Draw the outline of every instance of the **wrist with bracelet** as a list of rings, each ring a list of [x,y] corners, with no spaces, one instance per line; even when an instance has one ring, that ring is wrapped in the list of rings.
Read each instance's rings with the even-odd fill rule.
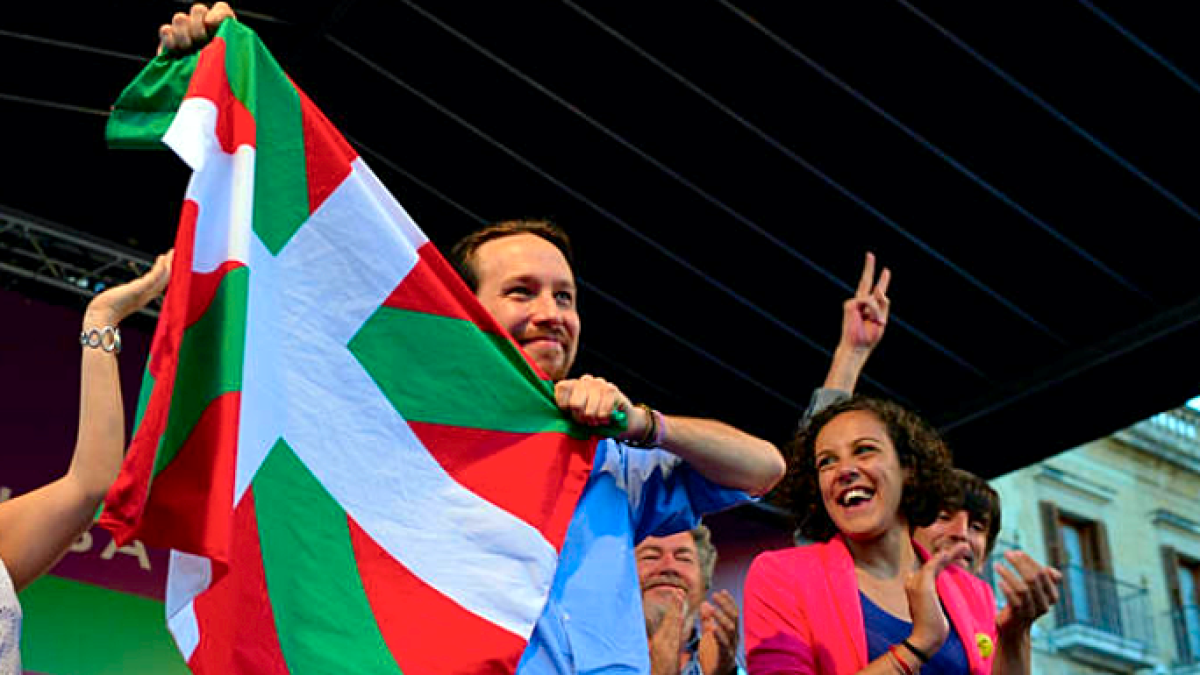
[[[886,655],[899,675],[916,675],[924,665],[928,664],[930,657],[926,652],[914,646],[908,639],[904,639],[900,643],[889,646]],[[905,650],[919,661],[915,666],[909,663],[905,656]]]
[[[922,665],[928,664],[930,657],[926,652],[921,650],[916,647],[907,639],[906,639],[899,643],[915,656],[916,656]]]
[[[100,328],[95,327],[82,329],[79,340],[81,346],[88,348],[101,350],[108,353],[120,354],[121,348],[121,335],[118,327],[111,325],[107,325]]]
[[[626,445],[637,448],[644,449],[660,447],[666,438],[666,420],[663,414],[644,403],[638,403],[635,407],[642,409],[646,415],[647,423],[645,431],[639,439],[625,441]]]
[[[897,645],[893,644],[888,649],[886,654],[899,674],[900,675],[916,675],[920,668],[920,664],[915,668],[906,661],[901,651]]]

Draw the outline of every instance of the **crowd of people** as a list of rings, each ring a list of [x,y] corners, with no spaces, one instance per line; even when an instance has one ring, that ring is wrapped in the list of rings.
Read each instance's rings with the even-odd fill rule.
[[[470,289],[537,368],[555,382],[554,395],[563,414],[584,425],[606,426],[617,411],[628,419],[625,432],[598,445],[592,472],[571,520],[548,600],[517,669],[518,673],[768,674],[1030,673],[1030,626],[1056,603],[1061,574],[1018,551],[1009,551],[995,570],[1005,603],[999,612],[990,586],[979,578],[1001,528],[1000,497],[981,479],[952,466],[951,453],[937,432],[919,416],[892,402],[854,394],[859,376],[888,326],[890,270],[875,275],[875,260],[869,253],[855,295],[844,304],[841,336],[827,377],[785,450],[719,421],[668,414],[631,402],[618,386],[599,377],[571,374],[581,333],[571,246],[565,232],[547,220],[514,220],[490,225],[457,242],[448,256]],[[164,290],[172,260],[168,253],[143,277],[94,297],[84,315],[80,342],[83,354],[78,442],[68,474],[47,486],[0,504],[0,674],[19,672],[20,608],[15,594],[51,566],[87,526],[120,467],[126,432],[117,372],[120,322]],[[797,546],[758,555],[746,578],[741,609],[729,591],[711,589],[717,552],[701,516],[772,492],[797,518]],[[160,29],[161,49],[177,54],[200,48],[233,11],[223,2],[210,8],[198,4]]]

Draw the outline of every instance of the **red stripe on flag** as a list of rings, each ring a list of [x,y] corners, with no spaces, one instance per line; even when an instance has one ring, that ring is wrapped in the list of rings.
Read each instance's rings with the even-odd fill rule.
[[[486,332],[502,335],[506,333],[491,315],[482,306],[458,274],[429,241],[418,249],[419,260],[414,267],[384,302],[384,306],[470,321]]]
[[[467,610],[421,580],[384,550],[352,519],[348,518],[351,539],[365,591],[383,637],[396,662],[406,675],[458,675],[509,674],[514,672],[526,644],[524,640]]]
[[[288,675],[288,669],[281,649],[264,573],[253,494],[252,489],[247,492],[232,515],[234,559],[229,567],[214,567],[221,572],[209,589],[195,599],[194,608],[199,628],[200,641],[188,664],[195,675]]]
[[[385,306],[469,321],[486,333],[506,337],[518,350],[541,379],[548,379],[538,366],[516,344],[508,333],[480,303],[453,267],[445,259],[431,242],[427,242],[418,249],[418,262],[384,302]]]
[[[199,55],[197,65],[184,98],[203,98],[212,101],[218,112],[216,134],[224,151],[231,154],[241,145],[256,147],[256,130],[255,121],[251,113],[233,93],[226,71],[226,43],[223,38],[215,38]]]
[[[350,174],[351,165],[357,154],[338,131],[304,93],[296,88],[301,102],[310,213],[315,212],[325,200]]]
[[[227,560],[230,554],[231,519],[230,515],[234,489],[239,415],[241,398],[240,392],[229,392],[213,400],[205,409],[197,423],[175,457],[157,476],[138,531],[143,541],[156,546],[168,547],[220,561]]]
[[[100,524],[111,532],[119,545],[123,545],[136,536],[139,530],[139,521],[146,505],[160,440],[166,429],[178,364],[179,350],[186,324],[198,207],[194,201],[187,200],[183,204],[175,246],[175,253],[169,286],[172,290],[166,296],[151,347],[150,371],[155,381],[154,388],[117,479],[107,494]]]
[[[556,550],[560,550],[578,499],[590,474],[596,446],[596,439],[572,439],[562,434],[525,434],[431,424],[410,421],[409,425],[428,451],[457,482],[481,497],[537,528]],[[470,453],[461,452],[463,448],[472,448]],[[563,451],[563,444],[567,444],[569,451]]]
[[[246,266],[241,261],[233,260],[227,260],[212,272],[204,273],[193,272],[190,279],[191,289],[187,313],[186,326],[190,328],[201,318],[208,309],[215,295],[226,275],[232,270]]]

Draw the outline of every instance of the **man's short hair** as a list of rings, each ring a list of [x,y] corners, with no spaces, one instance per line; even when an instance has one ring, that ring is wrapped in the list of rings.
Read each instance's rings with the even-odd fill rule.
[[[697,559],[706,591],[711,589],[713,575],[717,561],[718,554],[711,540],[711,531],[704,524],[700,524],[690,531],[697,550]]]
[[[961,469],[954,469],[954,474],[961,489],[957,495],[950,500],[949,508],[954,511],[963,510],[967,511],[970,520],[977,520],[985,523],[988,529],[985,556],[990,556],[996,543],[1001,527],[1001,507],[1000,496],[985,480],[974,474]]]
[[[479,247],[490,240],[521,234],[531,234],[547,240],[561,251],[569,265],[574,269],[573,255],[569,238],[559,226],[547,219],[518,219],[498,222],[485,226],[463,237],[451,248],[449,256],[450,261],[472,292],[478,292],[479,279],[474,263],[474,256]]]

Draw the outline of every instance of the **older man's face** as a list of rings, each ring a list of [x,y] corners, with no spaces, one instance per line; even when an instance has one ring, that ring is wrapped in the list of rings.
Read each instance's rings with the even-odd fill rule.
[[[657,625],[672,603],[686,602],[685,608],[690,614],[698,611],[705,598],[707,590],[705,584],[695,541],[690,532],[686,531],[665,537],[648,537],[637,546],[635,553],[645,612],[648,626]]]

